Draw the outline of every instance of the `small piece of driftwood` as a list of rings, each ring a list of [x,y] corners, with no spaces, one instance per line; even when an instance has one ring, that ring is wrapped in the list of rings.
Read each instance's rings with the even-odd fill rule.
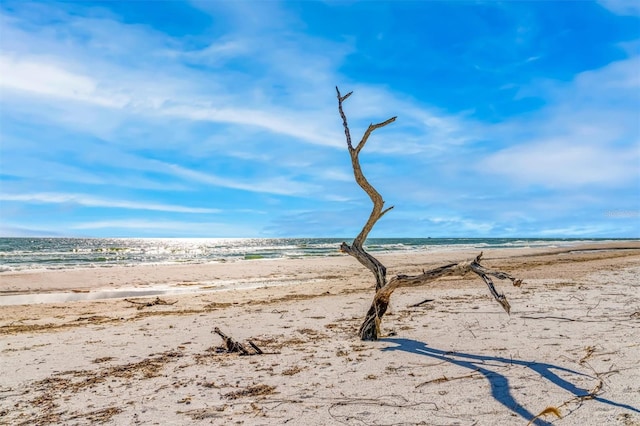
[[[132,304],[138,305],[137,308],[139,310],[143,309],[145,307],[150,307],[158,305],[173,305],[177,303],[177,300],[173,302],[168,302],[158,297],[156,297],[156,299],[152,301],[142,302],[136,301],[129,299],[124,299],[124,302],[125,301]]]
[[[436,299],[430,299],[428,298],[420,302],[410,305],[408,306],[411,307],[419,307],[426,303],[434,301]]]
[[[228,353],[239,353],[242,355],[260,355],[264,353],[254,342],[248,341],[248,345],[250,346],[251,350],[250,350],[243,344],[238,342],[231,337],[222,332],[218,327],[214,327],[214,332],[220,336],[223,339],[225,347],[221,348],[223,352]]]

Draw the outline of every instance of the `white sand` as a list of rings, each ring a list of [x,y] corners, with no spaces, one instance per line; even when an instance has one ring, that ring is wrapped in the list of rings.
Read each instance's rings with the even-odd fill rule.
[[[392,311],[382,320],[383,331],[397,333],[378,342],[359,342],[356,332],[372,299],[372,276],[349,256],[303,260],[251,261],[226,264],[94,269],[0,275],[0,298],[31,292],[32,296],[63,293],[88,296],[107,290],[190,289],[193,293],[160,295],[162,301],[175,304],[144,307],[119,299],[59,303],[0,306],[0,424],[246,424],[346,425],[411,424],[444,425],[525,425],[548,406],[558,407],[562,419],[546,414],[534,424],[583,425],[640,425],[640,245],[636,242],[593,247],[597,251],[499,250],[486,253],[485,265],[504,270],[526,281],[521,289],[497,281],[512,305],[511,317],[503,312],[478,277],[450,278],[415,289],[398,289],[392,299]],[[392,273],[417,273],[422,269],[468,258],[478,253],[446,253],[379,256]],[[251,340],[269,354],[250,356],[216,353],[210,349],[223,343],[212,331],[216,326],[239,341]],[[428,297],[435,300],[418,307],[408,307]],[[156,296],[132,300],[153,301]]]

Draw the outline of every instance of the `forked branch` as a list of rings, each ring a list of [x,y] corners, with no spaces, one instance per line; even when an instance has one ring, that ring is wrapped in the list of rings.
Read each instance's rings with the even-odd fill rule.
[[[364,250],[363,245],[376,222],[393,207],[384,209],[384,200],[377,190],[371,185],[364,175],[361,168],[359,160],[359,154],[373,132],[395,121],[397,117],[393,117],[383,122],[369,125],[362,138],[355,149],[353,146],[347,119],[343,109],[343,102],[354,92],[350,92],[344,96],[341,95],[337,86],[336,88],[339,112],[342,119],[348,148],[350,156],[355,179],[358,184],[370,198],[373,204],[373,208],[367,221],[361,231],[350,246],[344,241],[341,246],[341,251],[349,254],[357,259],[360,263],[371,271],[376,278],[376,290],[382,288],[386,283],[386,268],[379,261]]]
[[[479,275],[484,281],[493,297],[503,308],[506,312],[510,313],[510,305],[504,295],[496,290],[491,277],[511,280],[514,286],[520,286],[523,282],[504,272],[489,270],[480,264],[482,253],[473,260],[450,264],[424,272],[419,275],[397,275],[387,282],[386,275],[386,267],[374,257],[365,251],[363,246],[370,232],[379,219],[394,207],[384,208],[384,199],[363,175],[359,160],[359,154],[374,131],[396,121],[396,116],[382,122],[369,125],[358,145],[354,149],[347,119],[343,109],[343,102],[351,96],[352,91],[343,96],[336,86],[339,112],[342,120],[355,179],[358,184],[370,198],[373,204],[373,208],[367,221],[350,246],[345,241],[340,246],[341,251],[347,253],[355,258],[373,273],[376,279],[376,293],[371,306],[359,331],[362,340],[377,340],[380,335],[380,322],[388,307],[391,295],[397,288],[422,285],[439,278],[450,275],[464,275],[469,272]]]

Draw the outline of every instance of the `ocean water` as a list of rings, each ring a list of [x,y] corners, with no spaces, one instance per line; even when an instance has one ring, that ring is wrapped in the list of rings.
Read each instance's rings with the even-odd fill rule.
[[[142,238],[0,238],[0,272],[40,269],[63,269],[120,266],[132,266],[144,264],[197,263],[241,261],[281,258],[299,258],[311,256],[340,256],[338,249],[344,239],[330,238],[229,239],[211,238],[204,239],[186,238],[168,239]],[[494,238],[490,239],[432,238],[374,238],[367,240],[365,248],[372,253],[387,252],[499,248],[554,247],[569,246],[584,242],[605,240],[565,239],[516,239]]]

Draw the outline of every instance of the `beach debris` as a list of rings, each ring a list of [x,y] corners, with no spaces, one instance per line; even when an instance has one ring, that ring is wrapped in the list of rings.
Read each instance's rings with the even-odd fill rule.
[[[297,365],[295,365],[283,370],[281,374],[284,376],[292,376],[304,370],[303,368]]]
[[[220,418],[224,416],[221,413],[227,408],[227,404],[220,406],[214,406],[200,409],[185,411],[177,411],[178,414],[184,414],[190,416],[194,420],[202,420],[216,418]]]
[[[432,299],[428,298],[420,302],[410,305],[408,306],[411,307],[420,307],[425,304],[429,302],[431,302],[435,300],[436,299]]]
[[[102,363],[114,360],[115,358],[111,356],[104,356],[106,357],[102,357],[96,358],[90,362],[94,363],[99,364],[97,363]]]
[[[129,299],[124,299],[124,302],[125,301],[132,304],[137,305],[137,309],[140,310],[144,309],[146,307],[150,307],[158,305],[173,305],[177,303],[177,300],[172,302],[168,302],[158,297],[155,297],[157,298],[152,301],[141,302]]]
[[[547,407],[532,419],[530,421],[527,425],[528,426],[534,423],[539,418],[548,414],[552,414],[556,416],[558,418],[562,418],[561,414],[558,408],[553,406],[548,406],[550,407]]]
[[[593,354],[596,350],[597,349],[593,346],[588,346],[585,348],[586,354],[579,360],[579,364],[584,364]]]
[[[250,397],[268,395],[274,393],[275,387],[264,384],[259,384],[257,385],[253,385],[241,390],[231,392],[224,395],[223,396],[228,399],[237,399],[241,397]]]
[[[247,341],[248,346],[252,349],[248,349],[244,344],[238,342],[231,337],[222,332],[218,327],[214,327],[214,332],[217,334],[223,339],[225,346],[216,348],[218,352],[227,353],[239,353],[242,355],[261,355],[265,353],[252,341]]]
[[[369,234],[379,219],[391,210],[393,206],[385,208],[385,203],[381,195],[369,182],[364,175],[359,160],[359,154],[373,132],[394,122],[397,117],[392,117],[382,122],[370,124],[355,147],[353,145],[347,119],[343,109],[343,103],[351,96],[353,91],[341,96],[340,89],[336,87],[339,114],[342,119],[348,151],[350,155],[355,181],[371,199],[373,207],[369,217],[360,232],[350,245],[343,241],[340,247],[340,251],[352,256],[373,273],[376,283],[374,299],[362,325],[359,330],[360,340],[377,340],[381,336],[380,327],[382,317],[386,313],[392,293],[396,288],[422,285],[442,277],[454,275],[463,276],[469,272],[473,272],[482,278],[494,298],[509,315],[510,305],[505,295],[496,290],[491,277],[497,278],[501,280],[510,280],[514,286],[520,287],[523,281],[504,272],[487,269],[481,263],[482,253],[472,260],[449,264],[430,270],[424,270],[418,275],[410,275],[398,274],[387,281],[386,272],[386,267],[377,259],[366,251],[363,246]]]
[[[553,414],[559,418],[562,418],[560,411],[560,409],[574,403],[580,404],[584,401],[594,399],[602,392],[604,384],[604,377],[611,374],[619,373],[619,370],[611,369],[606,372],[600,373],[593,369],[589,364],[585,362],[588,357],[592,355],[595,350],[594,346],[589,346],[586,348],[587,355],[580,360],[580,364],[585,364],[590,367],[593,373],[598,380],[595,386],[585,394],[576,396],[565,401],[561,404],[556,406],[549,406],[529,421],[528,426],[532,425],[539,418],[548,414]]]
[[[485,377],[481,374],[474,374],[480,370],[476,368],[471,374],[460,376],[452,377],[448,377],[444,375],[441,377],[424,382],[421,383],[415,386],[415,388],[419,388],[426,385],[433,383],[440,383],[470,378],[471,379],[481,378]]]
[[[248,344],[253,348],[257,355],[258,354],[263,354],[264,352],[255,344],[251,341],[248,341]]]

